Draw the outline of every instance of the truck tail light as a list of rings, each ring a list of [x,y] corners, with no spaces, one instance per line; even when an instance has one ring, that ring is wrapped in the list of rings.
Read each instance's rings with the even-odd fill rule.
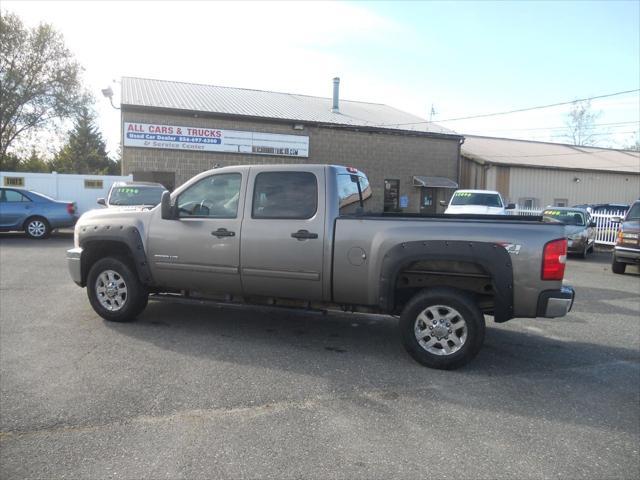
[[[74,203],[68,203],[67,206],[67,212],[71,215],[75,214],[76,210],[76,207]]]
[[[564,276],[567,252],[567,239],[564,238],[551,241],[546,244],[544,248],[542,270],[542,280],[562,280]]]

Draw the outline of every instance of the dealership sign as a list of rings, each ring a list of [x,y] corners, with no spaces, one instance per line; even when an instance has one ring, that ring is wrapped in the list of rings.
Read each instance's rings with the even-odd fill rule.
[[[151,124],[124,122],[124,146],[135,147],[186,150],[209,152],[225,152],[296,157],[308,157],[309,143],[309,136],[304,136],[215,129],[209,128]]]

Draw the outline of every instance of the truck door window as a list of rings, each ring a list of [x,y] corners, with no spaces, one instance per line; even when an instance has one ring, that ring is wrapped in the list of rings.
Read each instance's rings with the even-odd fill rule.
[[[240,193],[241,177],[240,173],[229,173],[208,176],[199,181],[180,194],[176,202],[180,217],[236,218]]]
[[[308,219],[314,216],[317,210],[318,196],[317,180],[314,174],[307,172],[262,172],[256,176],[254,189],[252,211],[252,218],[261,219]]]

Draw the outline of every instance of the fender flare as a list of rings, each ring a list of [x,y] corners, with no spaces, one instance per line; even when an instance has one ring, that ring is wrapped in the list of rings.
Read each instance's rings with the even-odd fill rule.
[[[486,242],[452,241],[418,241],[406,242],[396,245],[387,251],[383,259],[380,274],[379,297],[379,307],[384,311],[393,311],[395,299],[395,288],[400,272],[416,261],[427,260],[461,261],[478,264],[490,275],[495,299],[494,318],[496,322],[501,323],[513,318],[513,270],[510,255],[500,244]]]
[[[153,285],[153,280],[139,230],[135,226],[115,225],[89,225],[80,227],[79,237],[79,244],[84,250],[94,243],[105,242],[115,242],[124,245],[129,251],[134,261],[134,265],[141,283],[145,285]],[[82,265],[82,270],[84,273],[84,265]]]

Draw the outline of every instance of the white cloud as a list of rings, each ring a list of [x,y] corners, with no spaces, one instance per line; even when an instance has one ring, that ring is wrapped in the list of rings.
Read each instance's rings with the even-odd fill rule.
[[[351,75],[348,59],[338,53],[342,45],[364,42],[373,44],[400,28],[392,22],[358,5],[332,2],[25,2],[4,1],[2,7],[19,15],[27,24],[32,26],[44,21],[52,24],[63,33],[66,43],[86,69],[84,76],[87,85],[97,98],[101,127],[108,140],[110,150],[115,150],[119,137],[119,113],[111,108],[100,93],[100,89],[123,76],[135,76],[329,96],[332,88],[331,77],[344,73]],[[360,85],[368,85],[364,91],[356,90],[356,83],[343,82],[343,96],[379,101],[377,82],[359,78]]]

